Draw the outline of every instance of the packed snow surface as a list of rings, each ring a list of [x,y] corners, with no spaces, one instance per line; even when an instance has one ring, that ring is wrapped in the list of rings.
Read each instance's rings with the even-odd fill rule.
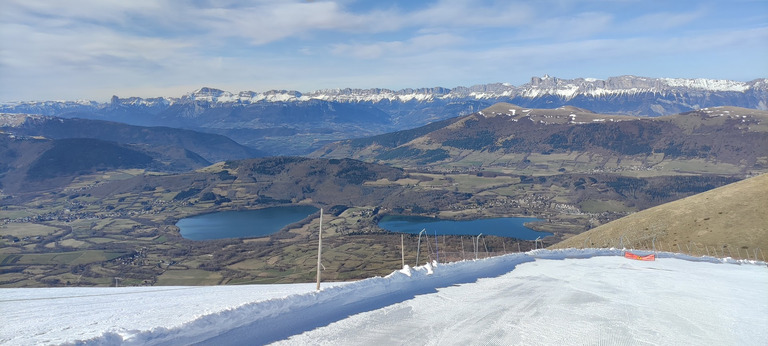
[[[74,343],[97,344],[260,344],[274,342],[287,345],[322,344],[618,344],[765,345],[768,338],[768,269],[764,263],[660,253],[652,263],[625,259],[621,250],[565,250],[540,250],[473,261],[428,265],[396,271],[388,276],[348,283],[324,284],[321,292],[314,292],[314,284],[187,287],[75,288],[1,289],[0,308],[3,317],[0,326],[0,344],[17,345]]]
[[[239,308],[247,304],[309,292],[315,289],[315,284],[292,284],[288,285],[199,286],[179,287],[160,286],[156,287],[81,288],[38,288],[0,289],[0,307],[3,322],[0,326],[0,344],[30,344],[57,344],[98,337],[110,331],[126,336],[160,327],[167,328],[179,328],[187,323],[205,316]]]

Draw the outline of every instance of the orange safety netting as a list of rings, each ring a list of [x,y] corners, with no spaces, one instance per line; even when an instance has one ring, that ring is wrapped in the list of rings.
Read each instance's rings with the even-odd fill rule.
[[[640,256],[630,252],[625,252],[623,257],[636,260],[649,261],[655,261],[655,254],[652,254],[644,256]]]

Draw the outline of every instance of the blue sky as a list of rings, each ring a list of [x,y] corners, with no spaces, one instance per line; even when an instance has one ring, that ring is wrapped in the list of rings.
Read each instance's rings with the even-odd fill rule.
[[[72,1],[42,0],[0,0],[0,102],[59,99],[86,99],[105,101],[113,94],[121,97],[180,96],[205,85],[230,91],[288,89],[305,92],[329,88],[381,88],[452,87],[497,82],[522,85],[532,77],[547,74],[561,78],[626,76],[729,79],[744,81],[768,77],[768,0],[691,1],[619,0],[466,1],[462,0],[406,1],[336,1],[92,0]]]

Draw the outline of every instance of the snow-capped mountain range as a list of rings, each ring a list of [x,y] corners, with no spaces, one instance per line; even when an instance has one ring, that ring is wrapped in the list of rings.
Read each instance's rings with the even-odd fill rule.
[[[603,80],[589,78],[569,79],[561,79],[547,75],[543,77],[533,77],[530,83],[518,87],[507,83],[498,83],[478,85],[470,87],[458,87],[451,89],[441,87],[394,90],[377,88],[367,89],[327,89],[304,93],[296,91],[274,90],[263,92],[243,91],[236,94],[216,89],[204,87],[179,98],[149,99],[145,102],[152,103],[165,101],[170,104],[177,102],[202,101],[214,103],[239,103],[246,104],[260,102],[289,102],[319,100],[335,102],[367,102],[376,103],[384,101],[398,102],[475,99],[479,100],[522,97],[530,99],[547,96],[558,96],[568,101],[580,95],[591,96],[600,96],[651,93],[664,95],[689,93],[693,91],[707,93],[732,92],[744,93],[752,89],[768,91],[768,79],[759,79],[747,82],[725,80],[695,79],[651,78],[629,76],[613,77]]]
[[[283,90],[230,92],[208,87],[204,87],[177,98],[166,97],[148,98],[113,96],[109,102],[79,101],[65,101],[17,102],[0,104],[0,113],[35,114],[68,118],[81,118],[105,120],[143,126],[164,126],[190,129],[226,135],[242,144],[277,154],[305,154],[333,140],[367,136],[415,128],[432,122],[477,112],[499,102],[505,102],[528,108],[552,109],[564,106],[572,106],[600,113],[651,116],[669,115],[709,107],[730,106],[768,110],[768,79],[763,78],[745,82],[723,80],[655,78],[629,76],[612,77],[604,80],[584,78],[566,79],[544,76],[532,78],[530,82],[520,86],[503,83],[484,84],[467,87],[444,88],[440,87],[396,90],[375,88],[369,89],[329,89],[305,93]]]
[[[648,93],[663,96],[695,93],[708,94],[733,93],[757,93],[765,96],[768,91],[768,79],[764,78],[746,82],[706,79],[654,78],[631,76],[610,77],[604,80],[590,78],[562,79],[546,75],[542,77],[533,77],[530,83],[519,86],[503,83],[482,84],[469,87],[460,86],[451,89],[441,87],[394,90],[378,88],[364,89],[325,89],[306,93],[290,90],[271,90],[263,92],[245,91],[234,93],[213,88],[204,87],[177,98],[169,97],[147,98],[119,98],[115,96],[108,104],[82,100],[72,101],[33,101],[11,102],[0,105],[0,111],[14,113],[17,108],[25,108],[27,113],[37,113],[52,115],[66,109],[75,109],[83,107],[106,107],[117,104],[144,107],[167,107],[177,103],[204,102],[218,104],[249,104],[261,102],[305,102],[313,100],[350,103],[409,102],[431,102],[439,100],[487,100],[525,98],[532,99],[555,96],[566,102],[580,96],[589,97],[597,97],[644,94]],[[748,108],[768,109],[768,104],[763,100],[758,100],[758,104]]]

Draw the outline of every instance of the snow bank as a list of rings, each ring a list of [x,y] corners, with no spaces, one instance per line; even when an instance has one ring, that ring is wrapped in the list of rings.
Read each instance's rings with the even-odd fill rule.
[[[232,344],[248,340],[248,344],[262,344],[283,339],[291,335],[316,328],[361,312],[373,310],[410,299],[418,295],[437,292],[437,288],[472,282],[480,278],[498,276],[513,270],[516,264],[533,261],[533,257],[520,253],[485,259],[441,264],[434,263],[414,268],[404,268],[384,277],[376,277],[336,286],[325,288],[320,291],[257,302],[205,316],[176,328],[155,328],[149,331],[109,332],[99,337],[76,343],[98,345],[118,343],[144,345],[185,344],[204,342],[208,344]]]
[[[125,335],[138,331],[145,331],[160,326],[167,328],[179,327],[186,323],[220,311],[237,308],[246,304],[303,293],[314,290],[314,284],[288,284],[282,285],[200,286],[176,287],[172,286],[99,288],[91,287],[19,288],[0,288],[0,309],[3,323],[0,323],[0,345],[58,344],[97,337],[109,331]]]

